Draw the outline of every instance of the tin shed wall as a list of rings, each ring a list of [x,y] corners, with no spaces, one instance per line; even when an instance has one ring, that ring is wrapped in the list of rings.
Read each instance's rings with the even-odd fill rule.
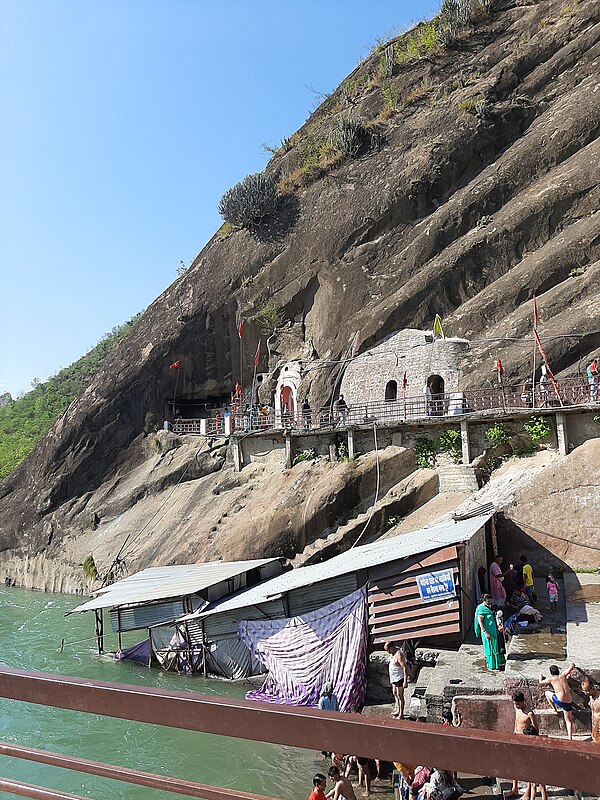
[[[288,591],[289,616],[292,617],[308,613],[316,610],[340,599],[352,593],[358,588],[356,571],[312,584]]]
[[[181,616],[186,610],[182,599],[178,599],[160,603],[148,604],[127,608],[111,609],[109,613],[113,632],[118,632],[120,623],[120,631],[126,631],[147,628],[160,623],[171,621]]]
[[[460,592],[459,564],[456,546],[452,545],[444,548],[382,565],[369,570],[369,627],[375,645],[389,640],[433,637],[454,635],[457,639],[461,638],[460,598],[423,603],[419,593],[416,577],[437,570],[452,568],[458,596]]]

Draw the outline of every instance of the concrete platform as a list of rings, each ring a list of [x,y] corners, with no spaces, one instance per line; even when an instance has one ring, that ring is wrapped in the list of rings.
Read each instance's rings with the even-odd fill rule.
[[[600,574],[574,573],[568,573],[564,575],[565,583],[566,611],[567,645],[567,658],[575,663],[577,667],[591,674],[596,680],[600,680]]]

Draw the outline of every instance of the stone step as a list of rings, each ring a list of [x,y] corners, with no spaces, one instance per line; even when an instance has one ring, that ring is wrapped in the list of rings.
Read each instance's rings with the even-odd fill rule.
[[[514,724],[514,710],[511,698],[507,695],[456,695],[452,701],[452,712],[460,714],[461,724],[465,727],[484,728],[489,730],[512,731]],[[556,715],[550,708],[534,708],[541,735],[565,737],[566,733],[563,714]],[[573,711],[574,721],[573,730],[576,735],[589,735],[591,728],[591,716],[589,711],[583,710]]]
[[[475,492],[479,490],[479,485],[473,468],[469,465],[446,465],[438,468],[439,482],[439,492],[455,493],[459,492],[470,493]]]

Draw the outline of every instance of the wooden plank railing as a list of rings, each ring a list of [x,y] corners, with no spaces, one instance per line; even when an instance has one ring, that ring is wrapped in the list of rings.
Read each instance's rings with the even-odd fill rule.
[[[189,730],[317,750],[332,750],[391,761],[402,759],[406,763],[425,763],[439,768],[499,777],[508,777],[571,788],[595,794],[600,793],[600,749],[597,744],[544,738],[531,739],[512,734],[321,711],[314,709],[272,705],[229,698],[96,681],[50,674],[3,668],[0,672],[0,697],[42,705]],[[7,744],[5,748],[14,748],[8,754],[158,788],[166,788],[165,782],[175,781],[178,793],[215,800],[256,800],[256,796],[234,790],[186,783],[165,777]],[[66,796],[50,792],[43,795],[30,793],[25,796],[53,799]],[[6,781],[0,787],[17,794],[25,793],[9,786]],[[30,786],[31,791],[45,791]]]

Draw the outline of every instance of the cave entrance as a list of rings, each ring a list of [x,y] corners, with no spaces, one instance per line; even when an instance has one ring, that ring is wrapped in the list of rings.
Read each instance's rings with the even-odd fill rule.
[[[229,395],[216,395],[196,398],[167,398],[165,401],[165,419],[177,418],[186,419],[200,419],[213,417],[216,410],[227,408],[232,399]]]
[[[385,401],[389,402],[397,400],[398,389],[398,385],[396,380],[390,380],[387,384],[385,390]]]
[[[439,375],[433,374],[428,377],[426,385],[427,411],[428,415],[433,416],[442,416],[445,408],[444,397],[445,386],[444,379]]]

